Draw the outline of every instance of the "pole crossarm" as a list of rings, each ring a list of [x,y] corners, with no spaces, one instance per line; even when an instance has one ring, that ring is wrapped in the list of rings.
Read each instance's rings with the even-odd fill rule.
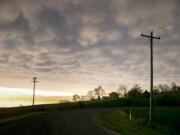
[[[38,77],[33,77],[32,79],[34,80],[30,82],[38,83],[37,78]]]
[[[141,34],[141,36],[151,38],[156,39],[160,39],[160,36],[156,37],[147,35]]]

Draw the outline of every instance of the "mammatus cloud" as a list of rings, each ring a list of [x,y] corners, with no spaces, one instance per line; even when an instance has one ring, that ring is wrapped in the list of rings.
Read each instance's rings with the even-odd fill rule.
[[[140,37],[141,33],[149,34],[153,28],[155,35],[161,35],[161,41],[154,41],[155,75],[155,83],[166,82],[168,83],[174,81],[180,84],[180,63],[179,59],[180,53],[180,47],[179,32],[180,28],[178,20],[180,19],[179,0],[173,0],[145,1],[139,0],[135,1],[129,0],[76,0],[13,0],[0,1],[0,75],[1,73],[0,85],[8,87],[31,87],[29,81],[34,75],[40,78],[39,88],[47,90],[82,92],[92,89],[98,85],[102,85],[107,89],[113,89],[117,88],[119,84],[125,84],[130,87],[136,83],[140,84],[144,87],[149,87],[149,40],[144,38]]]

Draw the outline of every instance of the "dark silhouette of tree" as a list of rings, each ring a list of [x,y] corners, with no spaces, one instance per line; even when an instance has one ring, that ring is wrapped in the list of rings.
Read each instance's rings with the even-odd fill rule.
[[[166,84],[160,84],[159,83],[158,88],[160,91],[161,92],[165,92],[170,91],[171,88]]]
[[[118,96],[122,95],[123,97],[127,97],[127,92],[126,94],[127,88],[125,85],[119,85],[119,86],[116,92],[117,93],[120,95]]]
[[[78,94],[74,94],[76,95],[73,95],[73,101],[75,101],[75,102],[80,99],[80,96]]]
[[[177,86],[176,90],[178,91],[176,92],[180,92],[180,86]]]
[[[145,98],[149,98],[150,97],[150,93],[146,90],[142,93],[142,97]]]
[[[87,92],[87,95],[91,101],[92,100],[94,99],[94,92],[95,91],[91,90]]]
[[[171,86],[172,91],[177,91],[177,86],[175,82],[173,82],[172,81]]]
[[[153,95],[156,95],[160,93],[160,91],[157,86],[154,86],[153,91]]]
[[[98,86],[98,87],[94,89],[95,95],[99,96],[98,97],[98,100],[102,99],[99,97],[105,94],[105,90],[101,87],[103,86]]]
[[[140,86],[136,84],[135,86],[134,84],[134,88],[133,86],[129,92],[128,90],[127,96],[130,98],[137,98],[142,97],[142,90]]]

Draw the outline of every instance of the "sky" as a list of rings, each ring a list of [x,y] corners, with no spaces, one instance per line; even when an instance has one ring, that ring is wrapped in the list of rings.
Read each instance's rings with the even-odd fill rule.
[[[156,86],[159,83],[165,83],[169,84],[174,81],[178,84],[180,83],[180,10],[180,0],[152,0],[150,1],[140,0],[50,0],[0,0],[0,106],[10,106],[22,104],[30,104],[32,99],[32,77],[36,76],[38,79],[36,90],[38,92],[37,97],[37,102],[45,103],[58,102],[59,95],[66,96],[70,96],[76,93],[85,94],[89,90],[91,90],[101,84],[105,90],[116,90],[121,83],[129,88],[136,84],[140,84],[142,88],[149,90],[150,75],[150,43],[148,38],[140,37],[141,33],[149,35],[152,30],[154,31],[154,36],[160,36],[161,40],[154,40],[154,82]]]

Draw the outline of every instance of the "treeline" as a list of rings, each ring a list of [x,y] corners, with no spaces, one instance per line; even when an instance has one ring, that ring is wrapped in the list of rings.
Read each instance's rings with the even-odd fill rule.
[[[137,84],[132,87],[132,88],[128,90],[126,85],[120,85],[118,89],[113,91],[113,93],[118,95],[119,98],[149,98],[150,94],[151,93],[147,90],[143,90],[140,85]],[[155,97],[166,94],[176,94],[180,92],[180,86],[176,85],[176,83],[174,82],[172,82],[171,85],[163,84],[159,84],[153,88],[153,96]],[[111,93],[106,93],[102,86],[99,86],[93,90],[88,91],[87,95],[89,98],[90,99],[101,99],[106,95]]]
[[[88,96],[90,100],[106,100],[115,98],[122,99],[145,99],[149,100],[150,94],[151,93],[147,90],[143,90],[140,85],[134,85],[129,91],[125,85],[120,85],[118,89],[113,91],[114,92],[108,93],[109,95],[108,97],[106,91],[101,87],[103,86],[99,86],[93,90],[89,91],[88,90],[87,96]],[[153,104],[160,105],[180,105],[180,86],[179,86],[174,82],[172,82],[171,85],[163,84],[159,84],[156,86],[154,86],[153,93]],[[110,94],[112,93],[118,96],[115,96],[111,97]],[[106,97],[105,95],[106,92]],[[105,97],[107,98],[104,98]]]
[[[109,93],[101,86],[99,86],[93,90],[88,91],[86,96],[80,96],[77,94],[76,93],[73,97],[73,101],[105,101],[115,99],[117,99],[123,101],[126,105],[125,100],[128,105],[130,101],[134,102],[136,100],[143,100],[144,104],[144,105],[149,104],[149,101],[150,93],[148,90],[144,89],[141,88],[141,86],[136,84],[132,88],[128,90],[126,85],[121,85],[115,90]],[[165,105],[175,106],[180,105],[180,86],[179,86],[174,82],[172,82],[171,85],[163,84],[159,84],[153,88],[153,104],[167,106]],[[117,103],[120,104],[120,102]],[[140,103],[139,101],[138,104]],[[146,100],[146,104],[145,102]]]
[[[180,105],[180,86],[176,85],[176,83],[174,82],[172,82],[171,85],[164,84],[160,84],[156,86],[154,86],[153,91],[153,104],[159,106],[157,105],[170,106],[175,106]],[[149,99],[150,95],[149,91],[141,89],[142,88],[138,85],[136,85],[128,91],[126,95],[124,93],[124,97],[126,98],[139,99]]]
[[[176,85],[176,83],[174,82],[172,82],[171,85],[164,84],[160,84],[156,86],[154,86],[153,90],[153,94],[154,98],[155,98],[167,95],[172,96],[172,95],[176,96],[180,96],[177,94],[180,93],[180,86]],[[150,92],[146,90],[144,90],[138,85],[136,85],[130,89],[126,95],[126,92],[123,96],[125,97],[132,98],[149,98],[150,94]]]

